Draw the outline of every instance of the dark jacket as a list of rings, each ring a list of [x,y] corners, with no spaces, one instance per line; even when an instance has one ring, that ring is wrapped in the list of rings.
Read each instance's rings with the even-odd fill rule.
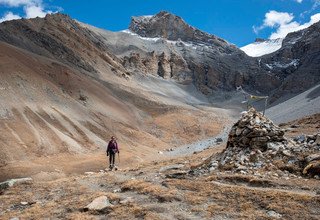
[[[107,148],[107,153],[114,153],[114,154],[119,152],[119,150],[118,145],[116,141],[113,142],[111,141],[110,140]]]

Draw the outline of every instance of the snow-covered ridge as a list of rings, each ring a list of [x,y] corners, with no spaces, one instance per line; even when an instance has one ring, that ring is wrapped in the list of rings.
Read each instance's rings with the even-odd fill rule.
[[[278,38],[280,39],[268,40],[261,42],[255,42],[253,43],[240,48],[243,51],[249,56],[253,57],[257,57],[272,53],[280,49],[282,45],[283,38]]]

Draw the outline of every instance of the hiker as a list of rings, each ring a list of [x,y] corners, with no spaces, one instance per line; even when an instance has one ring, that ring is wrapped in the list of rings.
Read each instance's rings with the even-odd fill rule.
[[[115,165],[115,156],[117,152],[119,155],[119,149],[118,145],[116,141],[116,139],[113,135],[111,138],[111,139],[108,144],[108,145],[106,152],[108,157],[109,155],[109,169],[111,170],[115,167],[114,163]]]

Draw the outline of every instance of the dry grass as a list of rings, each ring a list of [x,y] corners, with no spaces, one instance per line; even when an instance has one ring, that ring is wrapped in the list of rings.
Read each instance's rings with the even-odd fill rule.
[[[177,201],[181,200],[177,194],[177,190],[172,190],[159,185],[153,184],[155,183],[146,182],[142,180],[131,180],[126,182],[121,186],[121,187],[123,191],[135,191],[142,194],[146,194],[156,198],[159,202],[169,202],[177,200]]]

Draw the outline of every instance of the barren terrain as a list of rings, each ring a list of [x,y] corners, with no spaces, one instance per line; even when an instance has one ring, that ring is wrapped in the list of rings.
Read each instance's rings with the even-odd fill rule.
[[[288,92],[291,95],[272,97],[273,105],[265,114],[280,125],[276,125],[256,112],[250,119],[243,118],[243,126],[233,127],[234,123],[247,112],[242,93],[235,88],[242,85],[244,88],[263,96],[263,92],[270,92],[270,88],[278,88],[280,78],[264,70],[256,59],[248,57],[234,46],[219,38],[196,31],[198,37],[192,33],[195,29],[183,22],[188,31],[187,34],[198,39],[202,35],[211,38],[213,44],[208,46],[208,42],[181,42],[181,40],[142,37],[129,31],[110,33],[73,20],[64,14],[49,15],[44,18],[24,19],[0,24],[0,219],[320,219],[320,186],[318,173],[320,169],[319,149],[320,146],[319,86],[316,78],[305,85],[315,86],[298,95]],[[116,136],[120,147],[120,156],[115,159],[118,170],[109,171],[105,150],[111,136]],[[174,20],[182,19],[163,11],[157,15],[161,26],[161,15]],[[92,208],[91,202],[103,199],[103,208]],[[220,160],[231,162],[224,167],[214,159],[222,155],[226,156]],[[230,137],[239,143],[248,143],[240,146],[230,145]],[[259,154],[264,161],[250,160]],[[305,164],[312,173],[304,172]],[[293,160],[292,157],[299,155],[299,160]],[[170,59],[164,52],[170,52]],[[299,169],[289,169],[296,165]],[[272,164],[277,157],[277,164]]]
[[[119,171],[103,171],[78,175],[74,174],[69,177],[62,177],[51,180],[47,179],[39,180],[15,186],[1,194],[1,216],[5,219],[17,216],[23,219],[38,218],[85,219],[211,219],[272,219],[276,218],[287,219],[317,219],[320,214],[319,199],[320,190],[318,180],[310,179],[291,178],[287,180],[274,177],[266,179],[248,175],[232,175],[227,172],[219,172],[200,174],[193,174],[188,171],[200,164],[210,155],[220,151],[224,146],[211,148],[198,154],[183,158],[145,163],[131,168],[126,168],[121,163]],[[102,195],[106,196],[114,206],[100,211],[91,211],[84,208],[92,201]],[[59,175],[59,171],[47,173],[48,176]],[[46,175],[42,173],[42,178]]]

